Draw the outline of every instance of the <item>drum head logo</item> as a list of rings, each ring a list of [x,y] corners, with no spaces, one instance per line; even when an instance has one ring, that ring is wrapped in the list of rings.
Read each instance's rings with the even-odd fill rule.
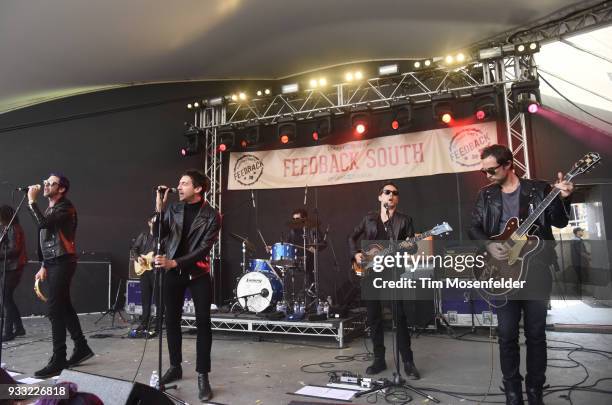
[[[453,136],[449,148],[449,154],[452,161],[460,165],[467,167],[474,167],[480,165],[480,153],[482,149],[492,144],[493,143],[490,136],[487,131],[472,127],[463,129]]]
[[[263,163],[260,159],[253,155],[244,155],[236,161],[234,168],[234,177],[236,181],[242,185],[247,186],[255,184],[262,175],[264,167]]]

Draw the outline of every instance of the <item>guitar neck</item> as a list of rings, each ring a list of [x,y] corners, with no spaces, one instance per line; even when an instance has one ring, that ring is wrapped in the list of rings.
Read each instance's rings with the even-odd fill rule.
[[[399,243],[398,248],[403,249],[409,248],[411,244],[415,243],[428,237],[432,235],[433,235],[432,229],[417,236],[411,237],[409,237]],[[393,250],[390,246],[379,253],[377,254],[380,255],[387,255],[393,251]]]
[[[514,233],[518,236],[521,237],[525,235],[540,216],[559,194],[560,194],[561,190],[555,187],[551,191],[547,196],[534,210],[517,229]],[[572,176],[566,175],[564,180],[571,180]]]

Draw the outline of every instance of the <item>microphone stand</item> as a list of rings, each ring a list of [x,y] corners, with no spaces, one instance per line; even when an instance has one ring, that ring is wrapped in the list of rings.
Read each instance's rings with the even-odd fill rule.
[[[2,298],[0,302],[0,364],[2,360],[2,352],[3,336],[5,316],[4,315],[4,305],[6,289],[6,266],[8,249],[8,245],[5,240],[8,234],[9,230],[12,226],[24,202],[27,197],[27,194],[24,194],[14,213],[12,217],[0,236],[0,246],[4,245],[4,255],[2,277],[1,284],[2,294]]]

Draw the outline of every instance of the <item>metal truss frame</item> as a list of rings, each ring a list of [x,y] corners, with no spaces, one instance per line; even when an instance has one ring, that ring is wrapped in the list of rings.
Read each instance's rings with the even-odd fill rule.
[[[239,332],[305,336],[316,337],[333,337],[338,343],[338,348],[344,348],[344,344],[346,340],[363,332],[365,328],[365,320],[363,314],[356,314],[347,318],[330,320],[317,322],[301,321],[275,321],[249,317],[237,318],[232,315],[226,317],[220,316],[211,316],[212,330]],[[196,328],[196,320],[194,316],[183,316],[181,326],[187,328]]]

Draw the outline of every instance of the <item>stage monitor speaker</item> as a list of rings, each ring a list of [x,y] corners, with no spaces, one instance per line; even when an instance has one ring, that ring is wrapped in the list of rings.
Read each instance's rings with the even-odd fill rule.
[[[65,369],[67,370],[63,370],[57,381],[60,382],[65,381],[75,383],[79,392],[85,392],[94,394],[100,398],[104,404],[123,405],[153,404],[160,405],[173,405],[173,403],[169,398],[159,391],[147,385],[113,378]]]

